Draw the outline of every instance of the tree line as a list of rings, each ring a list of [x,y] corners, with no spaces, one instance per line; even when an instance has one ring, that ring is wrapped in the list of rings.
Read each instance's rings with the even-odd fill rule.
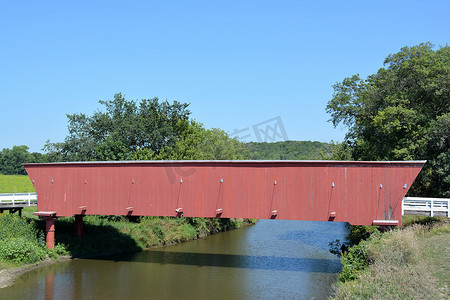
[[[23,168],[23,163],[38,163],[47,162],[47,155],[37,152],[30,153],[27,146],[23,145],[19,146],[15,146],[11,149],[5,147],[0,153],[0,174],[13,175],[25,175],[27,174],[24,167]]]
[[[264,142],[252,142],[245,144],[249,151],[248,159],[255,160],[308,160],[327,159],[331,157],[334,146],[334,143],[327,143],[316,141],[284,141],[280,142],[274,142],[270,143]]]
[[[180,142],[173,146],[166,149],[161,153],[157,154],[147,149],[140,149],[129,156],[129,160],[165,160],[191,160],[202,159],[206,160],[223,159],[277,160],[305,160],[328,159],[332,154],[334,144],[314,141],[287,141],[271,143],[266,143],[252,142],[240,145],[238,141],[233,140],[231,143],[240,146],[230,147],[227,145],[227,134],[219,129],[205,130],[198,130],[199,124],[196,122],[191,130],[185,133],[184,142]],[[39,163],[63,161],[78,161],[76,160],[63,159],[64,155],[60,153],[50,152],[44,154],[35,152],[30,154],[27,146],[15,146],[11,149],[5,148],[0,153],[0,174],[12,174],[27,175],[22,163]],[[123,156],[114,154],[113,159],[103,159],[99,157],[89,160],[119,160]]]

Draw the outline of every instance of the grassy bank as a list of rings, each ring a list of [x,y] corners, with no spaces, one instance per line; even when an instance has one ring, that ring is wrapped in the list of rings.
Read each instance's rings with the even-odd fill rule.
[[[450,243],[450,224],[447,220],[443,222],[436,218],[424,217],[406,217],[405,224],[410,224],[402,229],[393,230],[382,234],[377,230],[366,240],[350,248],[342,258],[343,270],[339,277],[340,281],[336,285],[336,292],[333,299],[449,299],[450,259],[449,255]]]
[[[0,193],[33,193],[36,191],[35,190],[28,176],[26,175],[0,175]]]

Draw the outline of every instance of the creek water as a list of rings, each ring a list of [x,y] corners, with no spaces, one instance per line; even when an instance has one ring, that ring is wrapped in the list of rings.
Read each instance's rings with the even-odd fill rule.
[[[185,243],[158,248],[131,254],[109,256],[93,259],[76,259],[47,266],[24,274],[18,278],[12,286],[0,290],[0,299],[166,299],[326,299],[332,292],[332,286],[341,268],[340,260],[329,252],[328,243],[336,239],[344,240],[347,230],[344,223],[292,221],[276,220],[260,220],[256,225],[213,235],[206,238]]]

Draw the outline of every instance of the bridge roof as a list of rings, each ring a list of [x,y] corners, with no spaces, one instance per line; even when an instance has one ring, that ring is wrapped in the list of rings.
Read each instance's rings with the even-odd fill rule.
[[[91,161],[69,162],[38,163],[26,163],[25,166],[43,166],[47,165],[51,166],[58,165],[104,165],[115,164],[113,165],[122,164],[180,164],[205,165],[218,164],[222,165],[235,164],[260,164],[264,165],[271,164],[289,164],[287,165],[304,164],[325,165],[330,166],[334,165],[339,166],[352,166],[377,165],[387,165],[391,164],[396,165],[423,165],[427,162],[426,160],[410,161],[343,161],[321,160],[146,160],[144,161],[141,160],[137,161]]]

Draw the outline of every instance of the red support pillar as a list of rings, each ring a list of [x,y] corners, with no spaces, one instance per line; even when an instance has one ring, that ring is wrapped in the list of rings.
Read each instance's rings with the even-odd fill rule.
[[[55,243],[55,228],[54,221],[56,220],[56,216],[57,212],[55,211],[40,211],[33,213],[33,214],[45,219],[46,221],[46,240],[47,248],[52,249],[54,249]]]
[[[83,215],[75,215],[75,223],[76,235],[80,238],[84,237],[83,236]]]
[[[46,223],[46,240],[47,248],[52,249],[54,249],[55,243],[55,229],[54,222],[56,218],[52,216],[47,216],[45,217]]]

